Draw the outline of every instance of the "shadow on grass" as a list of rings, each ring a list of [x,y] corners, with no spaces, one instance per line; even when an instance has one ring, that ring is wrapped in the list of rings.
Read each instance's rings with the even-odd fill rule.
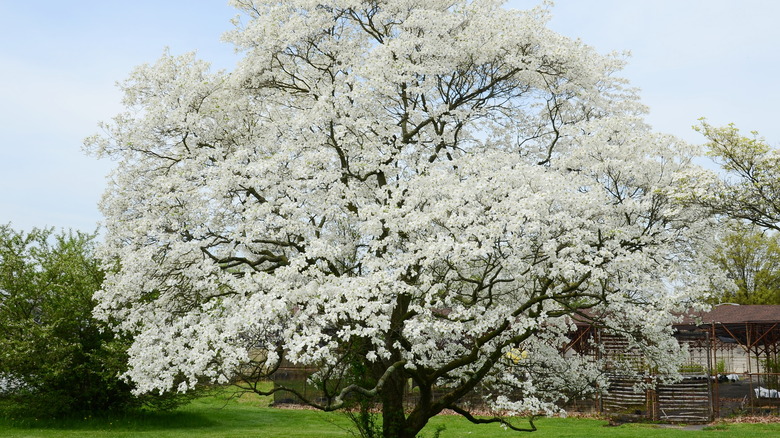
[[[0,422],[6,426],[18,429],[48,429],[93,431],[91,430],[138,431],[189,429],[197,429],[214,427],[217,423],[203,414],[198,412],[175,411],[167,412],[150,412],[137,411],[124,413],[78,416],[73,416],[62,418],[37,418],[33,415],[29,416],[1,417]]]

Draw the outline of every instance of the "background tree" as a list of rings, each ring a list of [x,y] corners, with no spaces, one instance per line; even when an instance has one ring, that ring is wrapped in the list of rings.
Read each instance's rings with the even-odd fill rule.
[[[176,398],[147,396],[139,399],[131,393],[131,386],[118,378],[126,368],[128,340],[117,337],[91,315],[94,304],[92,296],[100,287],[104,274],[93,254],[95,235],[79,232],[55,233],[50,229],[34,229],[28,233],[15,231],[7,224],[0,227],[0,355],[0,374],[6,382],[0,397],[10,403],[5,406],[19,413],[33,413],[40,416],[125,409],[138,406],[145,402],[155,402],[158,407],[174,402]]]
[[[571,382],[583,388],[601,377],[591,361],[559,356],[574,316],[621,333],[645,352],[649,364],[674,376],[681,359],[671,333],[672,311],[680,311],[698,298],[712,265],[701,245],[711,233],[706,211],[680,205],[681,193],[706,177],[689,160],[696,151],[673,138],[652,133],[641,118],[644,108],[616,74],[623,62],[547,30],[545,10],[508,11],[492,0],[279,1],[233,1],[244,14],[228,37],[246,55],[232,73],[214,73],[192,55],[164,56],[154,64],[138,67],[123,85],[127,110],[86,143],[95,155],[114,157],[118,163],[102,205],[107,223],[103,260],[119,269],[107,276],[96,313],[133,337],[128,374],[142,391],[185,391],[205,380],[225,382],[235,379],[262,393],[254,383],[272,374],[283,360],[319,369],[312,377],[325,396],[308,402],[323,410],[341,409],[356,399],[380,404],[384,437],[414,437],[432,416],[448,408],[475,422],[507,422],[506,418],[474,418],[462,399],[479,387],[497,410],[534,415],[557,412]],[[420,395],[408,411],[403,396],[410,383]],[[512,350],[526,350],[528,360],[510,360]]]
[[[732,124],[722,127],[715,127],[702,120],[700,126],[694,128],[707,138],[708,154],[716,160],[725,172],[725,177],[710,186],[709,190],[699,192],[695,200],[717,214],[752,226],[739,225],[720,242],[715,261],[735,283],[737,290],[715,297],[715,301],[728,301],[743,304],[780,304],[780,271],[777,267],[780,260],[778,249],[778,233],[780,229],[780,151],[771,147],[754,130],[749,137],[741,135],[739,130]]]
[[[780,304],[780,238],[775,234],[758,231],[751,227],[739,226],[728,233],[718,242],[718,246],[714,256],[715,263],[726,272],[727,277],[733,280],[736,286],[736,290],[727,290],[723,294],[713,297],[713,303],[721,303],[725,302],[743,304]]]
[[[709,153],[721,166],[726,173],[726,178],[718,189],[710,191],[708,196],[702,197],[702,201],[719,213],[754,224],[767,230],[780,231],[780,150],[771,148],[754,130],[751,137],[743,136],[733,124],[718,128],[711,125],[702,120],[701,125],[694,128],[707,138]]]

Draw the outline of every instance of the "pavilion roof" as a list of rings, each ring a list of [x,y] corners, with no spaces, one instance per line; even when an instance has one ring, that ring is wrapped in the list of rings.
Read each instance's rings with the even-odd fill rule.
[[[722,304],[712,308],[709,312],[705,312],[693,313],[685,317],[681,325],[686,325],[697,324],[699,319],[702,324],[731,324],[754,323],[773,323],[780,322],[780,305],[744,305]]]

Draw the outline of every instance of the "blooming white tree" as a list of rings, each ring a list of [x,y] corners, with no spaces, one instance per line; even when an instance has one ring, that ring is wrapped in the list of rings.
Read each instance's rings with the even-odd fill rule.
[[[462,400],[478,386],[501,411],[534,415],[558,411],[567,377],[579,385],[601,379],[582,358],[560,356],[558,349],[576,316],[623,333],[661,370],[675,371],[679,349],[671,337],[671,313],[699,297],[709,265],[701,246],[711,225],[702,211],[682,206],[683,192],[700,179],[700,170],[690,164],[688,145],[649,130],[634,91],[616,75],[623,61],[546,29],[547,10],[512,11],[491,0],[233,0],[243,15],[227,38],[246,54],[234,71],[214,73],[193,55],[170,56],[135,70],[124,85],[126,111],[86,143],[96,156],[112,156],[118,162],[101,207],[107,219],[103,259],[117,268],[99,293],[97,314],[134,335],[128,375],[142,391],[184,391],[202,381],[226,382],[239,377],[246,385],[272,374],[282,360],[319,369],[311,380],[321,385],[325,396],[308,402],[324,410],[338,409],[357,399],[381,402],[384,437],[414,437],[432,416],[448,408],[475,422],[499,422],[520,430],[503,418],[474,418]],[[405,411],[403,393],[412,384],[420,399]],[[547,364],[560,371],[565,375],[539,376]]]

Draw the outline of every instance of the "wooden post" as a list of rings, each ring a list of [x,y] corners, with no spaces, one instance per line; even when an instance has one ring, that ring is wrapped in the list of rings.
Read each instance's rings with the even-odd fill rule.
[[[708,370],[707,375],[708,401],[709,407],[708,412],[709,420],[713,421],[716,409],[714,405],[713,386],[717,392],[718,388],[717,368],[715,368],[715,383],[713,384],[712,374],[713,366],[713,359],[717,356],[713,345],[714,329],[711,337],[709,331],[705,331],[705,347],[708,352],[707,357],[708,362],[707,367]],[[713,355],[711,357],[708,351],[712,350]]]

